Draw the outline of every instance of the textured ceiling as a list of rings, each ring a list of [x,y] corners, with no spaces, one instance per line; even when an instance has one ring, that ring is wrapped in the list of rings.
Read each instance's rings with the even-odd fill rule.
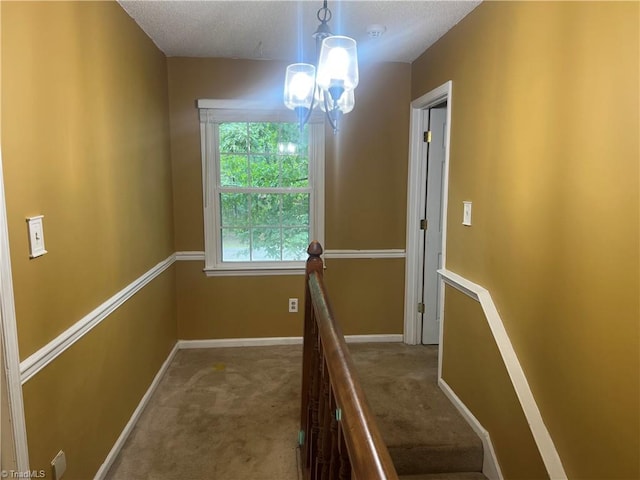
[[[315,46],[311,37],[318,24],[316,13],[322,5],[321,0],[285,1],[258,0],[254,1],[167,1],[145,0],[130,1],[120,0],[119,3],[167,56],[240,58],[314,62]],[[478,5],[480,1],[368,1],[364,0],[346,1],[331,1],[327,3],[334,16],[329,24],[333,33],[347,35],[356,38],[360,60],[411,62]],[[386,31],[380,38],[370,38],[366,28],[372,24],[386,25]]]

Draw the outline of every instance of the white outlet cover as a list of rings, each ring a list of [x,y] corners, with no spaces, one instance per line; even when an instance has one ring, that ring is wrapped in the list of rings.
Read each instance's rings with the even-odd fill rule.
[[[289,313],[297,313],[298,311],[298,299],[296,298],[290,298],[289,301]]]

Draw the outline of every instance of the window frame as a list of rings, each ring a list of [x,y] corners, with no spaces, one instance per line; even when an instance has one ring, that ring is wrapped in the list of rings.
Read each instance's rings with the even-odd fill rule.
[[[295,114],[279,105],[270,104],[266,102],[235,100],[198,100],[200,124],[202,171],[205,260],[204,272],[208,276],[278,275],[305,274],[305,261],[223,262],[222,255],[221,219],[219,193],[222,188],[220,184],[219,131],[219,124],[225,122],[297,122]],[[312,115],[308,123],[309,135],[309,188],[310,192],[309,205],[310,238],[324,243],[324,197],[325,133],[324,120],[321,115]],[[299,187],[293,188],[282,187],[273,189],[273,193],[299,192]]]

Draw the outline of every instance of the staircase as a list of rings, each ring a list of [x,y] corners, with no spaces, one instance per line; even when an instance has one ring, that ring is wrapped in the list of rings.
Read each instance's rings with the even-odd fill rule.
[[[483,457],[483,446],[478,437],[437,385],[437,361],[438,351],[436,346],[410,346],[402,344],[350,344],[349,348],[362,386],[400,479],[409,480],[487,480],[482,473]]]

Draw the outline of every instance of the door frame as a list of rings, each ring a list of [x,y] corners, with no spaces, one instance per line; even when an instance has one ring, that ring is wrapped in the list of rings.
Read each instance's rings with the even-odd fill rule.
[[[0,146],[0,340],[2,344],[1,352],[6,373],[6,381],[5,385],[12,428],[8,436],[13,442],[16,470],[20,472],[29,471],[28,449],[22,390],[15,307],[12,277],[4,183],[2,157],[2,151]]]
[[[418,262],[422,245],[420,225],[421,208],[424,204],[426,193],[426,184],[425,145],[423,141],[423,133],[426,129],[423,120],[423,111],[446,102],[445,153],[444,176],[441,205],[443,222],[442,231],[442,269],[446,268],[446,246],[449,170],[450,139],[452,98],[452,81],[449,81],[411,102],[409,161],[407,191],[407,218],[405,274],[404,339],[404,343],[413,345],[422,343],[422,324],[416,313],[418,304],[421,300],[420,269]],[[444,318],[444,288],[441,288],[440,319]],[[442,344],[443,329],[441,324],[439,344]]]

